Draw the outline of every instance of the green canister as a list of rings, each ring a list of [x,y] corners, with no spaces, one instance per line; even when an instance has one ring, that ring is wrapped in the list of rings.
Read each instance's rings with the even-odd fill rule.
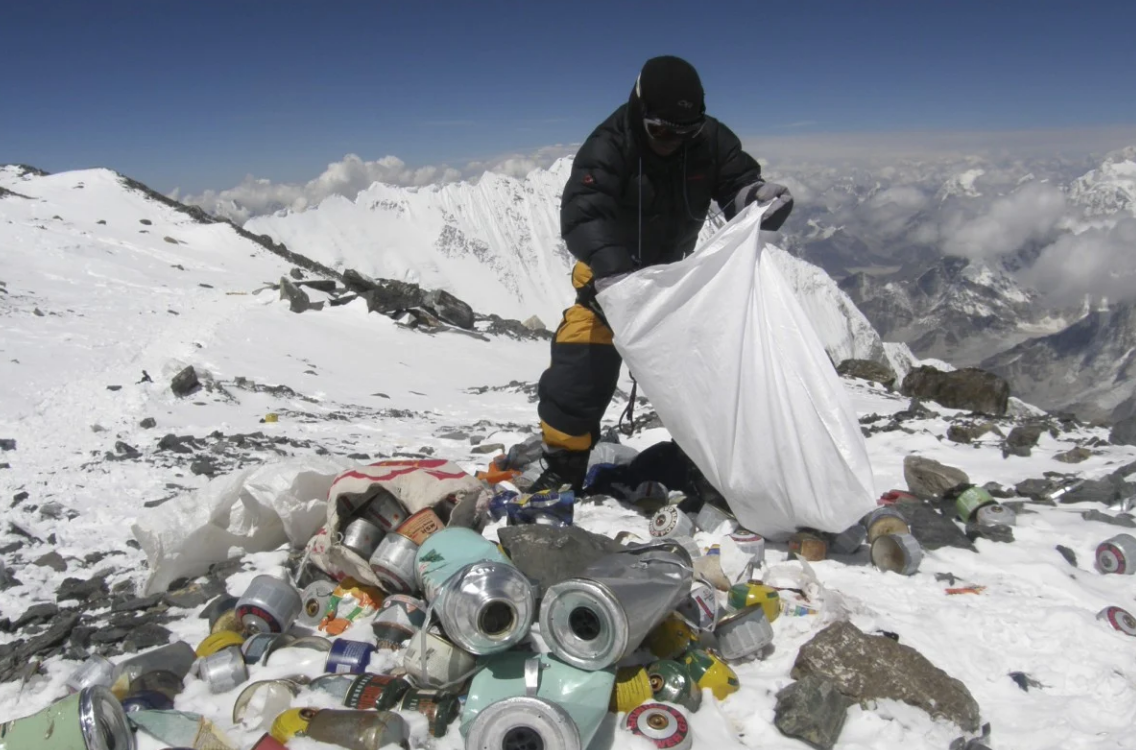
[[[660,660],[648,665],[647,672],[654,700],[678,704],[693,712],[697,712],[701,705],[702,693],[686,665],[673,660]]]
[[[32,715],[0,724],[0,750],[135,750],[135,739],[122,706],[107,687],[93,686],[83,689]]]
[[[956,511],[960,519],[964,522],[970,521],[979,508],[997,503],[987,490],[978,486],[972,486],[960,494],[956,500]]]

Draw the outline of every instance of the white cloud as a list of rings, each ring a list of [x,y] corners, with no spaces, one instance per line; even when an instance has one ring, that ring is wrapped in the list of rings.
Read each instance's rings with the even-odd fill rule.
[[[977,217],[966,219],[955,216],[941,229],[941,249],[947,254],[985,260],[1019,251],[1029,243],[1046,239],[1065,215],[1066,205],[1064,194],[1054,186],[1029,182],[1020,189],[1006,196],[995,199]]]
[[[1044,248],[1034,265],[1022,273],[1022,278],[1050,297],[1056,305],[1076,305],[1088,295],[1116,302],[1136,297],[1136,219],[1124,219],[1111,228],[1093,228],[1079,234],[1066,234]]]

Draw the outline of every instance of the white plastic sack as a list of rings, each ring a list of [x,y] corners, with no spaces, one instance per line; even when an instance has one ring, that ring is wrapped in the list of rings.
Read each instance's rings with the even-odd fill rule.
[[[145,512],[131,528],[148,559],[150,574],[144,591],[147,595],[164,591],[177,578],[204,575],[210,565],[246,553],[275,549],[286,542],[302,547],[326,521],[328,492],[335,478],[355,462],[331,457],[310,456],[279,461],[254,467],[214,480],[204,487]]]
[[[791,289],[762,250],[759,229],[762,207],[750,206],[684,261],[640,270],[600,292],[598,300],[615,335],[614,343],[677,443],[728,501],[731,509],[746,528],[772,538],[781,538],[803,526],[837,533],[853,525],[876,505],[872,470],[858,420],[821,342]]]

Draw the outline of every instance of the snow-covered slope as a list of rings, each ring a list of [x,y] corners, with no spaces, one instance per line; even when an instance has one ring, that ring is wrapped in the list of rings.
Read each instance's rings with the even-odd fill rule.
[[[1068,194],[1071,202],[1084,208],[1085,214],[1091,217],[1110,217],[1120,214],[1130,214],[1136,216],[1136,145],[1109,154],[1101,165],[1081,176],[1071,184]]]

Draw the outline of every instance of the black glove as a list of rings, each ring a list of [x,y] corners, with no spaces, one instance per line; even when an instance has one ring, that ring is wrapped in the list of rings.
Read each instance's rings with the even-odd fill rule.
[[[753,203],[768,204],[766,211],[762,218],[761,229],[771,231],[778,231],[793,210],[793,198],[787,187],[776,183],[766,182],[760,182],[743,189],[745,196],[743,206]]]

